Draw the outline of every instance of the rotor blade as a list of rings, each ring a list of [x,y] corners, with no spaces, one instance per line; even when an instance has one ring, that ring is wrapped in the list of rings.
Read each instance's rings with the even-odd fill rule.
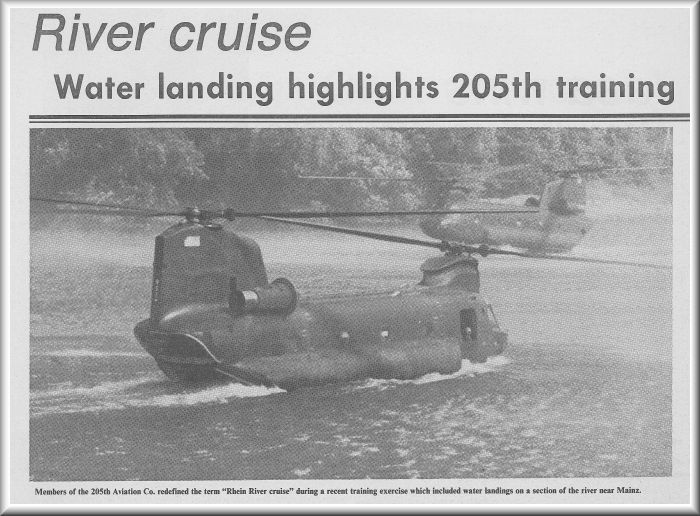
[[[329,176],[297,176],[297,179],[306,180],[318,180],[341,181],[355,181],[362,180],[366,181],[389,182],[407,182],[430,183],[453,183],[459,180],[459,178],[449,179],[431,179],[409,178],[389,178],[367,177],[351,177]]]
[[[179,213],[151,212],[143,210],[130,209],[128,208],[119,210],[115,209],[100,209],[88,207],[78,207],[73,209],[59,208],[52,212],[53,213],[81,215],[93,215],[106,216],[129,217],[141,217],[145,218],[173,216],[180,215]]]
[[[443,251],[454,251],[480,255],[485,257],[489,255],[506,255],[527,258],[602,264],[611,265],[630,266],[659,269],[671,269],[671,267],[656,264],[613,260],[592,259],[580,257],[574,257],[550,255],[538,255],[500,249],[482,245],[477,247],[454,243],[429,241],[379,233],[314,223],[267,216],[261,216],[260,219],[286,224],[317,229],[367,238],[387,242],[414,245],[433,248]]]
[[[297,218],[297,219],[312,218],[349,217],[370,217],[393,216],[411,216],[434,215],[465,214],[482,214],[529,213],[538,212],[538,209],[517,207],[512,208],[498,209],[466,209],[444,210],[425,210],[403,211],[343,211],[321,212],[314,211],[282,212],[238,212],[228,209],[221,212],[220,216],[229,220],[237,218],[256,217]]]
[[[79,201],[56,199],[32,196],[29,200],[54,204],[59,204],[86,207],[73,210],[65,210],[65,213],[87,214],[127,216],[147,216],[151,217],[168,216],[182,216],[185,212],[164,212],[133,207],[83,201]]]
[[[632,262],[628,261],[600,259],[581,257],[544,254],[538,254],[523,252],[504,250],[483,245],[477,248],[477,252],[483,256],[494,254],[517,256],[525,258],[554,260],[557,261],[567,261],[585,263],[594,263],[608,265],[633,266],[635,267],[661,269],[671,269],[671,267],[663,265],[643,262]]]
[[[368,238],[387,242],[398,243],[434,248],[442,250],[444,249],[445,244],[433,241],[422,240],[398,236],[352,229],[315,223],[292,220],[269,216],[260,216],[259,218],[270,221],[286,224],[312,228],[333,232]]]
[[[550,255],[541,254],[543,255],[534,254],[520,253],[518,255],[527,258],[542,259],[588,263],[593,263],[609,265],[634,266],[635,267],[672,270],[672,267],[668,266],[650,263],[615,260],[598,259],[581,257]]]
[[[307,211],[289,212],[238,212],[232,209],[227,209],[215,211],[187,208],[181,211],[170,212],[144,209],[140,208],[110,204],[39,197],[29,197],[33,201],[81,207],[77,209],[65,210],[66,213],[126,216],[135,216],[139,215],[147,217],[176,216],[190,216],[195,214],[204,219],[210,220],[218,218],[230,219],[266,216],[282,218],[299,218],[357,217],[406,216],[465,214],[480,214],[493,213],[497,214],[510,213],[524,213],[537,212],[537,209],[516,207],[510,208],[488,209],[429,210],[399,211],[377,211],[373,212],[357,211],[311,212]]]

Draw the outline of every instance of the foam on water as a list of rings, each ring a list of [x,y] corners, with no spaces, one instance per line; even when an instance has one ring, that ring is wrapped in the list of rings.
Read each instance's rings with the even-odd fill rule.
[[[372,389],[383,390],[401,385],[410,384],[418,385],[443,381],[466,376],[474,376],[481,374],[498,371],[511,362],[508,357],[500,355],[489,359],[486,363],[480,364],[471,363],[469,360],[464,359],[459,370],[450,374],[430,373],[415,379],[404,380],[392,379],[369,379],[359,384],[353,385],[348,388],[352,391],[367,389]]]
[[[265,396],[287,392],[277,387],[249,386],[236,383],[210,385],[202,388],[189,388],[173,392],[182,387],[165,379],[159,374],[150,374],[129,380],[104,382],[91,387],[75,386],[69,382],[48,390],[32,392],[30,397],[32,416],[41,416],[52,414],[84,412],[94,412],[143,407],[166,407],[226,403],[233,399]],[[370,379],[348,387],[349,392],[364,389],[372,389],[383,390],[406,384],[417,385],[442,381],[464,376],[471,376],[496,371],[511,362],[507,357],[497,356],[482,364],[473,364],[465,359],[457,372],[449,374],[430,373],[419,378],[410,380]]]
[[[57,388],[49,390],[32,392],[30,396],[32,400],[80,398],[79,397],[96,399],[110,395],[127,391],[134,388],[157,383],[161,377],[157,374],[153,374],[133,379],[118,381],[105,382],[91,387],[79,386],[73,386],[69,381]]]
[[[140,407],[155,407],[188,406],[203,404],[224,403],[231,399],[264,396],[285,392],[279,388],[271,388],[260,386],[248,386],[234,383],[212,385],[197,389],[189,389],[178,392],[171,392],[173,388],[182,388],[157,374],[153,374],[134,379],[115,382],[105,382],[92,387],[64,386],[50,390],[34,392],[30,395],[32,415],[37,416],[60,413],[93,412],[107,410],[115,410]]]
[[[264,396],[287,392],[279,387],[250,386],[234,383],[221,385],[213,386],[197,391],[162,395],[151,398],[142,403],[138,401],[130,406],[171,406],[175,405],[182,406],[216,402],[220,403],[224,403],[233,398],[243,398]]]

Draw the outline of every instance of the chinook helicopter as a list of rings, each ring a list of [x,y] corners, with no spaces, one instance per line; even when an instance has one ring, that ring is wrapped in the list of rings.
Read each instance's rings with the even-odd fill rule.
[[[433,177],[420,179],[408,178],[339,177],[327,176],[299,176],[303,180],[388,182],[418,182],[432,189],[432,200],[429,204],[437,209],[450,209],[447,207],[468,206],[476,210],[472,213],[440,214],[421,218],[418,225],[424,234],[434,239],[472,245],[507,246],[524,250],[530,253],[562,253],[570,251],[583,239],[593,225],[592,219],[586,215],[586,186],[585,177],[593,175],[599,177],[607,172],[616,171],[634,172],[665,169],[670,167],[632,167],[618,168],[589,166],[563,170],[550,170],[551,179],[545,183],[539,197],[528,196],[519,211],[501,211],[509,204],[468,200],[454,201],[449,195],[456,193],[468,197],[475,189],[488,181],[489,174],[474,174],[463,179],[459,177],[465,166],[459,163],[429,162],[433,169]],[[518,171],[519,167],[511,167],[511,171]],[[445,169],[451,177],[445,178]]]
[[[277,386],[286,390],[307,386],[369,378],[412,379],[431,373],[451,374],[460,369],[463,358],[479,364],[504,351],[508,336],[498,323],[493,308],[481,296],[477,256],[506,255],[518,257],[656,268],[670,268],[653,264],[526,253],[446,241],[417,239],[313,222],[304,219],[336,217],[436,216],[440,215],[518,213],[517,207],[486,210],[443,210],[360,212],[291,212],[241,213],[229,208],[215,211],[193,208],[169,212],[106,204],[37,197],[31,197],[31,201],[58,205],[61,212],[134,217],[178,217],[182,219],[156,237],[149,317],[135,325],[134,333],[138,341],[170,379],[188,382],[231,381],[249,385]],[[422,278],[417,284],[402,290],[358,296],[342,295],[300,299],[292,282],[284,277],[269,281],[260,248],[253,239],[233,232],[219,221],[231,221],[244,217],[394,243],[434,248],[441,253],[426,260],[420,267]]]
[[[489,245],[506,245],[534,252],[551,253],[560,253],[569,251],[582,240],[591,227],[591,220],[585,214],[586,193],[585,184],[580,174],[576,172],[561,172],[559,177],[546,183],[539,198],[529,196],[525,202],[525,207],[533,208],[530,212],[514,214],[490,214],[435,216],[425,218],[419,224],[424,233],[432,238],[469,243],[481,243]]]

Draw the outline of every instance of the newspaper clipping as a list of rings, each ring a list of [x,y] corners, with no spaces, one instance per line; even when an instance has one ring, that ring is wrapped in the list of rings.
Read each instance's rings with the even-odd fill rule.
[[[562,510],[605,504],[622,511],[674,504],[671,510],[693,512],[695,340],[691,320],[696,157],[691,148],[691,99],[698,93],[691,66],[697,4],[404,4],[92,3],[2,2],[3,437],[2,511],[170,510],[172,505],[206,511],[267,507],[274,512],[357,507],[391,510],[398,504],[521,511]]]

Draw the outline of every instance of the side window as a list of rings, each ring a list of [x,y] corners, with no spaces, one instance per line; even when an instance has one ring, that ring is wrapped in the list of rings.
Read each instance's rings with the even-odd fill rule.
[[[462,337],[466,341],[477,340],[477,317],[475,309],[465,309],[460,311],[460,328]]]

